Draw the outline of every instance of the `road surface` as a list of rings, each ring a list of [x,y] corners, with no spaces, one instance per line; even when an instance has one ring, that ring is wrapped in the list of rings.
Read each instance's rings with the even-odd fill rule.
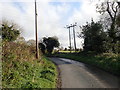
[[[61,88],[120,88],[120,79],[118,77],[106,72],[99,69],[85,64],[80,62],[74,61],[69,59],[59,58],[50,58],[53,62],[57,64],[59,69],[60,69],[61,83],[62,83]]]

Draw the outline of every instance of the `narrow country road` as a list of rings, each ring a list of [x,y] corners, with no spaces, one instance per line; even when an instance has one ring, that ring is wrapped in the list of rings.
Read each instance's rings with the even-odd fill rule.
[[[97,68],[90,66],[80,62],[74,61],[69,59],[59,58],[50,58],[53,62],[57,64],[59,69],[60,69],[61,82],[62,84],[61,88],[119,88],[120,86],[120,81],[119,81],[120,79],[116,76],[110,74]]]

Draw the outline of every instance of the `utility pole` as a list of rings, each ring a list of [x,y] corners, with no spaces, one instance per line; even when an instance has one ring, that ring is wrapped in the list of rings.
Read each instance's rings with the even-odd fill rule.
[[[72,25],[71,23],[71,27],[73,27],[73,29],[74,41],[75,53],[76,51],[76,43],[75,32],[75,26],[78,26],[76,25],[77,23],[76,23]]]
[[[74,41],[75,53],[76,51],[76,45],[75,32],[75,26],[78,26],[76,25],[77,23],[74,24],[69,25],[71,26],[66,25],[67,29],[69,29],[69,37],[70,49],[70,54],[71,52],[71,37],[70,32],[70,28],[73,27],[73,29]]]
[[[70,30],[71,26],[66,25],[67,29],[69,29],[69,40],[70,50],[70,54],[71,52],[71,37]]]
[[[35,1],[35,29],[36,33],[35,31],[36,41],[36,57],[38,60],[39,56],[39,52],[38,43],[38,39],[37,26],[37,11],[36,0]]]

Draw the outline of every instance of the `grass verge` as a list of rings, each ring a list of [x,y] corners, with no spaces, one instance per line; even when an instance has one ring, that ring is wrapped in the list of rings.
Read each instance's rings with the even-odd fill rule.
[[[77,54],[71,54],[69,53],[65,54],[67,53],[64,53],[60,54],[55,54],[54,56],[65,58],[71,59],[82,62],[87,63],[87,64],[95,66],[104,70],[112,73],[116,75],[120,76],[120,55],[111,53],[110,55],[110,53],[106,53],[99,55],[86,55],[81,53]]]

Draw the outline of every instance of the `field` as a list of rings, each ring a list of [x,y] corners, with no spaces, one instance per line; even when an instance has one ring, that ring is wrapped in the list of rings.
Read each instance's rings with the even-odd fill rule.
[[[71,52],[70,51],[67,51],[66,51],[63,50],[58,52],[63,53],[69,53]],[[75,51],[73,51],[72,50],[71,53],[75,53]],[[76,51],[77,52],[78,52],[80,51]]]

